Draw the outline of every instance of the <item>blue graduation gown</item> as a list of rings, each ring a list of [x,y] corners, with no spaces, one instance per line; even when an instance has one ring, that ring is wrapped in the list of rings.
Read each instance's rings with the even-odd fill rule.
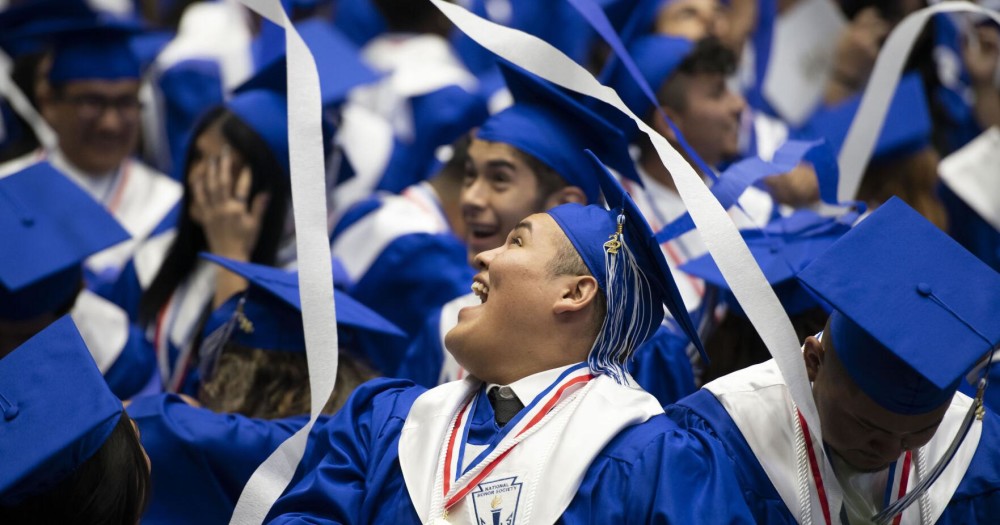
[[[741,498],[735,496],[739,490],[727,458],[714,440],[699,432],[684,432],[662,415],[623,430],[593,460],[575,496],[558,523],[751,523],[751,518]],[[306,473],[275,503],[267,523],[324,523],[395,524],[420,523],[404,483],[398,456],[398,439],[411,405],[426,390],[407,381],[378,379],[358,387],[342,411],[329,420],[317,436],[319,440],[299,468]],[[497,431],[489,402],[480,402],[473,416],[468,442],[481,445]]]
[[[776,491],[743,435],[726,410],[711,392],[703,389],[673,405],[665,407],[666,415],[681,427],[689,430],[706,432],[720,441],[734,466],[744,498],[758,523],[779,524],[793,524],[798,523]],[[983,422],[983,432],[978,448],[965,475],[937,524],[941,525],[994,522],[1000,514],[1000,445],[1000,422],[994,413],[988,413]]]
[[[228,522],[244,486],[258,466],[285,440],[304,425],[309,417],[301,416],[280,420],[259,420],[231,414],[221,414],[188,405],[177,396],[164,394],[136,399],[126,410],[139,427],[142,444],[151,460],[152,492],[149,506],[142,520],[143,524],[219,524]]]

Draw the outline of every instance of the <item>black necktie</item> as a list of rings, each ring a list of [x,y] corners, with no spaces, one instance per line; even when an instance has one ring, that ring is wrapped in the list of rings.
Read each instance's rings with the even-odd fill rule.
[[[509,387],[493,387],[488,392],[488,398],[494,410],[496,423],[501,427],[507,424],[524,406],[521,402]]]

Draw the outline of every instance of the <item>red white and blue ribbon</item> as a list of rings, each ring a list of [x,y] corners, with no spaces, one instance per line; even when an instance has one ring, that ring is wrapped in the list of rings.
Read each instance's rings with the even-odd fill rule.
[[[543,426],[547,416],[553,415],[567,403],[562,403],[595,377],[590,371],[586,363],[579,363],[566,370],[501,429],[482,451],[463,468],[468,433],[478,396],[476,391],[462,406],[451,425],[448,436],[442,474],[443,484],[444,508],[449,509],[459,502],[494,470],[513,449],[519,443]]]

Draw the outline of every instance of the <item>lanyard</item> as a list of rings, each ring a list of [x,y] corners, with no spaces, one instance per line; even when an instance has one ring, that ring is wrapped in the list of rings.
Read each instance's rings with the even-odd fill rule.
[[[819,467],[819,462],[814,452],[811,435],[806,422],[800,412],[796,411],[797,416],[802,429],[808,456],[810,470],[813,477],[825,522],[828,525],[832,525],[830,508]],[[898,499],[905,495],[912,463],[912,451],[905,452],[896,498]],[[890,467],[889,476],[886,485],[884,500],[884,506],[888,506],[894,500],[892,496],[897,462],[893,462]],[[893,525],[899,525],[902,518],[902,512],[893,519]]]

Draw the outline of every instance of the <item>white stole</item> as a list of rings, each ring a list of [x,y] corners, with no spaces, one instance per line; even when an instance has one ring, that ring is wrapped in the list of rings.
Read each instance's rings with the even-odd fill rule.
[[[627,427],[644,422],[663,411],[653,396],[640,389],[621,386],[606,376],[600,375],[559,403],[561,407],[532,434],[513,449],[475,489],[448,512],[448,523],[480,523],[475,515],[488,515],[492,512],[503,512],[504,520],[513,515],[515,524],[553,523],[560,517],[574,497],[592,461],[617,434]],[[426,392],[415,401],[402,430],[399,442],[399,460],[410,498],[422,522],[438,519],[443,514],[442,471],[450,426],[464,403],[481,386],[481,381],[470,376],[464,380],[447,383]],[[571,446],[559,446],[571,440]],[[540,498],[539,489],[545,492]]]
[[[798,423],[795,417],[795,409],[783,379],[774,361],[770,360],[716,380],[704,386],[719,400],[743,435],[770,481],[791,513],[800,524],[804,522],[800,501],[800,459],[796,453],[796,435]],[[965,474],[978,446],[982,430],[982,422],[976,421],[947,468],[924,496],[928,500],[930,511],[929,522],[933,523],[940,517]],[[928,472],[936,464],[953,439],[973,400],[958,392],[954,397],[941,425],[930,442],[919,450]],[[815,484],[810,474],[808,484],[810,499],[811,522],[815,524],[825,523]],[[816,454],[821,464],[822,482],[827,485],[838,483],[832,467],[824,454]],[[921,524],[920,503],[914,503],[903,514],[901,524]],[[915,486],[921,479],[919,469],[915,465],[909,479],[908,488]],[[839,509],[830,508],[831,516],[835,523],[839,523]],[[814,447],[821,447],[821,437],[811,434]]]

